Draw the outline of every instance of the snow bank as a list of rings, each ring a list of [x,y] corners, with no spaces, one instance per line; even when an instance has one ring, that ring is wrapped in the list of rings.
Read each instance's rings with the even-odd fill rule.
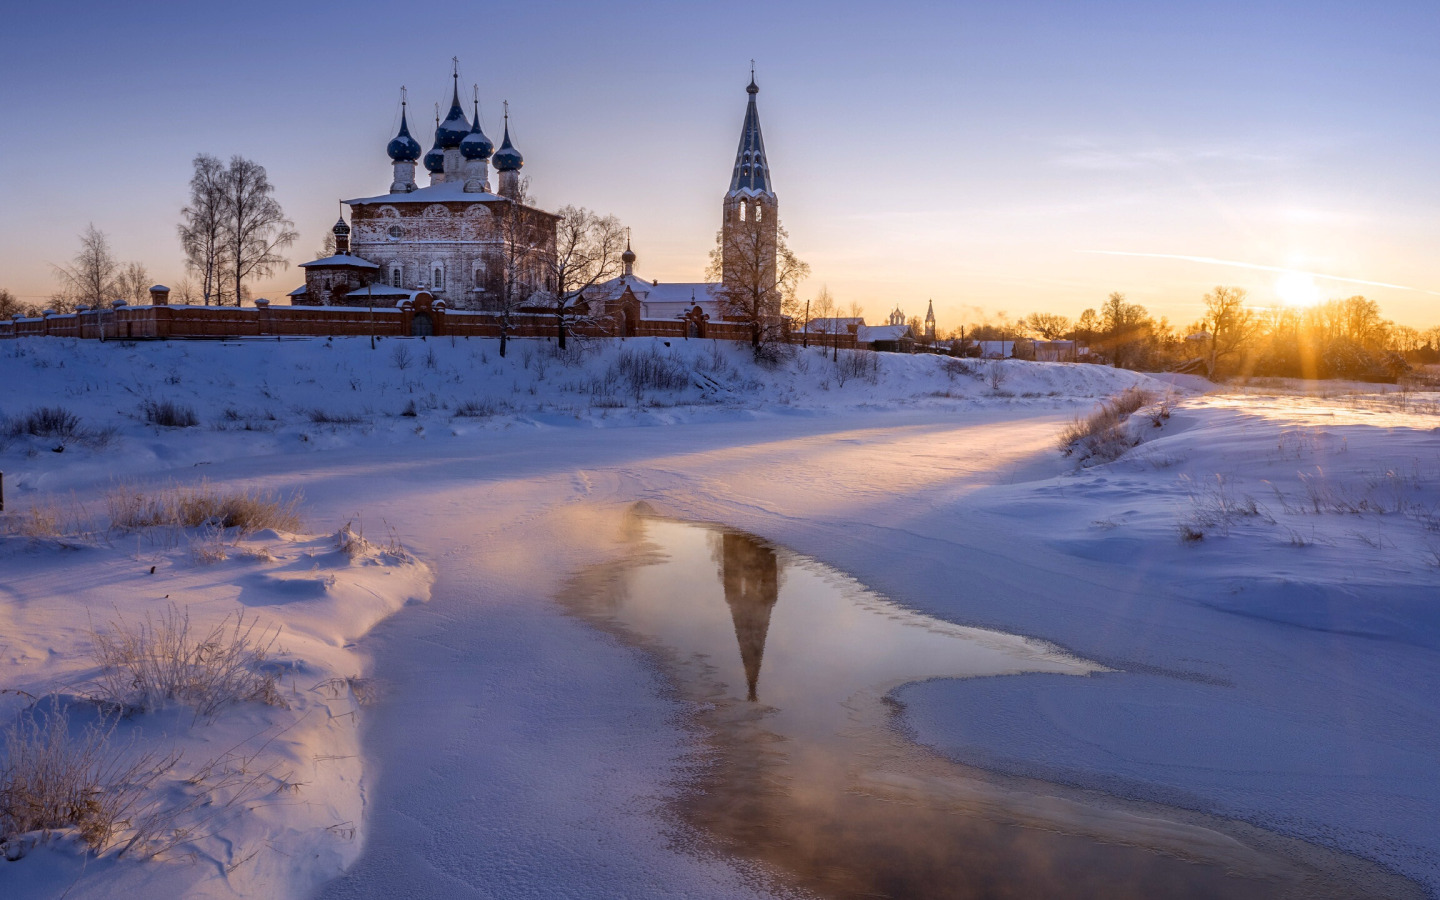
[[[224,705],[208,718],[177,706],[128,713],[116,723],[109,744],[113,754],[179,751],[181,762],[152,788],[162,810],[208,796],[206,804],[183,811],[164,830],[188,829],[173,849],[143,861],[115,846],[95,858],[63,834],[37,845],[40,835],[16,838],[9,850],[20,860],[0,863],[0,881],[7,897],[111,897],[134,891],[136,896],[305,896],[353,862],[360,850],[366,786],[356,720],[369,691],[353,642],[404,604],[428,596],[430,569],[396,546],[377,547],[349,532],[316,538],[264,530],[244,537],[232,533],[161,529],[79,531],[87,517],[62,511],[55,530],[34,528],[35,520],[13,516],[0,523],[38,536],[11,533],[0,538],[0,659],[4,662],[0,717],[7,724],[32,706],[67,704],[73,729],[106,714],[80,698],[93,694],[101,672],[95,654],[96,635],[158,622],[173,611],[188,617],[195,638],[243,614],[259,644],[274,637],[264,671],[276,677],[277,705],[248,702]]]

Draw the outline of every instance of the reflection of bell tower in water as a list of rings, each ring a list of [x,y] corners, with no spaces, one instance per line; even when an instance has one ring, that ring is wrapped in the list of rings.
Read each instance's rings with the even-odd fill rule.
[[[779,565],[776,553],[746,535],[727,533],[722,535],[722,580],[726,602],[730,608],[747,682],[747,700],[757,701],[757,686],[772,609],[778,599]]]

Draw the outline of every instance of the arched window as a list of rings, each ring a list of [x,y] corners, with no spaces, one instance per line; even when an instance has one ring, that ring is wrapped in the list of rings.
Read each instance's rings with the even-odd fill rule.
[[[761,205],[757,203],[755,207],[755,211],[754,218],[757,223],[761,222],[762,219],[763,209]]]
[[[743,201],[741,201],[738,208],[738,216],[740,221],[743,222],[747,220],[747,204]]]
[[[401,288],[403,280],[402,268],[398,265],[391,267],[390,278],[390,287]]]
[[[474,271],[474,287],[484,287],[484,282],[485,270],[483,265],[477,265]]]
[[[444,264],[438,262],[432,265],[433,271],[432,290],[445,290],[444,269]]]

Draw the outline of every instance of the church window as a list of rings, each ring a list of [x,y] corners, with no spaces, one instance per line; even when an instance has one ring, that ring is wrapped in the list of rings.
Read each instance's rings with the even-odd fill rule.
[[[743,222],[747,220],[747,204],[743,201],[739,204],[738,215],[740,221]]]
[[[388,228],[388,235],[393,240],[399,240],[403,235],[403,229],[398,225],[393,225]]]
[[[474,273],[474,287],[483,287],[485,271],[483,266],[476,266]]]
[[[754,219],[758,224],[762,219],[763,208],[758,204],[755,207]]]
[[[443,264],[438,263],[433,266],[433,279],[432,286],[434,290],[444,290],[445,286],[444,279],[444,269]]]
[[[402,287],[403,276],[401,267],[397,265],[391,268],[390,286],[397,288]]]

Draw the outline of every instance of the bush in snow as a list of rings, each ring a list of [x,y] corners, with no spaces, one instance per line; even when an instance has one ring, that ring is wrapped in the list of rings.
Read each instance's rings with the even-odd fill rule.
[[[236,528],[245,533],[267,528],[294,533],[302,528],[297,510],[300,500],[299,494],[282,499],[275,491],[250,490],[221,493],[203,482],[195,487],[171,487],[146,495],[128,486],[117,487],[105,495],[111,528],[132,529],[162,526],[193,528],[204,526],[221,529]]]
[[[147,423],[158,426],[183,428],[197,426],[200,420],[192,408],[168,400],[162,401],[146,400],[142,405],[142,414]]]
[[[150,796],[150,788],[179,761],[178,754],[132,754],[118,751],[110,741],[116,719],[103,717],[74,734],[65,707],[26,711],[5,732],[5,755],[0,764],[0,844],[7,859],[14,860],[58,830],[73,829],[81,840],[97,852],[107,849],[124,832],[129,832],[124,850],[146,843],[161,822]]]
[[[661,353],[656,346],[652,345],[640,351],[630,347],[623,348],[611,368],[615,379],[625,383],[638,401],[646,390],[672,391],[683,390],[692,384],[692,373],[682,360],[672,355]],[[606,380],[611,379],[611,373],[607,373]]]
[[[1103,401],[1097,409],[1086,418],[1077,418],[1061,432],[1058,441],[1063,456],[1075,456],[1082,465],[1095,464],[1113,461],[1138,444],[1139,440],[1126,431],[1125,422],[1134,412],[1154,402],[1154,393],[1135,387],[1131,387]]]
[[[261,671],[279,632],[258,629],[258,620],[246,621],[243,611],[225,619],[205,633],[192,633],[189,615],[172,605],[156,619],[147,614],[144,623],[111,622],[107,630],[94,632],[93,637],[98,673],[91,698],[124,711],[150,711],[175,703],[191,707],[197,718],[211,716],[224,706],[251,701],[282,707],[288,706],[279,692],[276,673]]]

